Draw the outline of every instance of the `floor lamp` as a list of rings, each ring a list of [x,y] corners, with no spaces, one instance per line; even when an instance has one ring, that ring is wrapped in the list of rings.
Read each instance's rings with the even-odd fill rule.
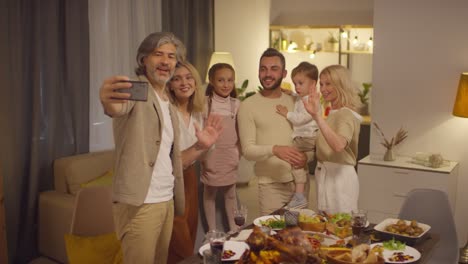
[[[226,63],[231,65],[234,69],[235,70],[234,62],[233,61],[233,57],[231,53],[229,52],[223,52],[215,51],[211,56],[209,66],[207,71],[206,80],[205,80],[207,84],[209,81],[209,77],[208,72],[209,70],[214,64],[219,63]]]
[[[468,71],[461,74],[459,83],[458,88],[457,96],[454,104],[453,113],[454,116],[468,118]],[[468,264],[468,237],[467,241],[464,247],[460,249],[459,259],[459,263]]]

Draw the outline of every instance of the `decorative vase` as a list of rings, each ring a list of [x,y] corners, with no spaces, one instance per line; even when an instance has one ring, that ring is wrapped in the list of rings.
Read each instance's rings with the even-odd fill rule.
[[[360,114],[365,116],[369,116],[369,105],[366,103],[362,105],[359,112],[360,112]]]
[[[383,160],[386,161],[394,161],[395,159],[394,153],[392,148],[388,149],[387,149],[384,155]]]

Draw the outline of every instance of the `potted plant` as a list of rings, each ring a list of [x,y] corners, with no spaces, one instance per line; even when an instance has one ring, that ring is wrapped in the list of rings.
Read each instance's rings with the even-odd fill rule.
[[[370,88],[372,87],[372,83],[362,83],[363,88],[358,94],[360,98],[362,105],[360,109],[360,114],[363,115],[369,115],[369,96]]]
[[[241,86],[242,87],[237,87],[235,88],[237,93],[238,99],[242,101],[251,96],[255,94],[257,92],[255,91],[246,92],[247,87],[248,89],[248,84],[249,82],[247,78],[246,80],[244,80]],[[263,89],[259,86],[258,89],[259,91]]]

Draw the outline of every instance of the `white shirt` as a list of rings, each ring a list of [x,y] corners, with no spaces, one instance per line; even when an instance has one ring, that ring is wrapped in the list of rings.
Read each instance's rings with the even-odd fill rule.
[[[160,147],[152,175],[151,183],[146,197],[144,203],[152,203],[165,202],[170,200],[173,198],[174,180],[172,161],[170,157],[170,153],[174,140],[173,126],[169,110],[169,101],[162,101],[156,92],[155,92],[163,114],[163,118],[164,122]]]
[[[182,151],[190,147],[197,142],[197,139],[195,135],[195,128],[194,123],[196,123],[201,130],[203,127],[203,114],[200,112],[193,112],[190,116],[188,127],[185,124],[182,113],[181,114],[178,110],[177,112],[179,117],[180,123],[179,121],[180,141],[180,150]]]
[[[303,99],[307,100],[308,96],[302,97],[296,95],[296,98],[293,112],[287,112],[287,118],[291,123],[293,125],[293,129],[292,138],[298,137],[311,137],[315,136],[318,129],[318,126],[311,116],[306,110],[303,103]]]

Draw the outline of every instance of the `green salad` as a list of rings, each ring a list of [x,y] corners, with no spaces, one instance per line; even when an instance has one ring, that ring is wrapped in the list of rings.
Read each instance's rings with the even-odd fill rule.
[[[330,222],[335,223],[336,223],[342,220],[351,221],[351,217],[352,218],[350,214],[348,213],[337,213],[333,215],[331,219],[329,219]]]
[[[406,245],[404,242],[398,241],[394,239],[396,238],[392,238],[391,240],[383,242],[383,246],[385,249],[394,250],[401,250],[405,249]]]
[[[273,229],[280,229],[285,228],[285,222],[283,219],[272,218],[265,220],[261,220],[260,223],[263,226],[267,226]]]

